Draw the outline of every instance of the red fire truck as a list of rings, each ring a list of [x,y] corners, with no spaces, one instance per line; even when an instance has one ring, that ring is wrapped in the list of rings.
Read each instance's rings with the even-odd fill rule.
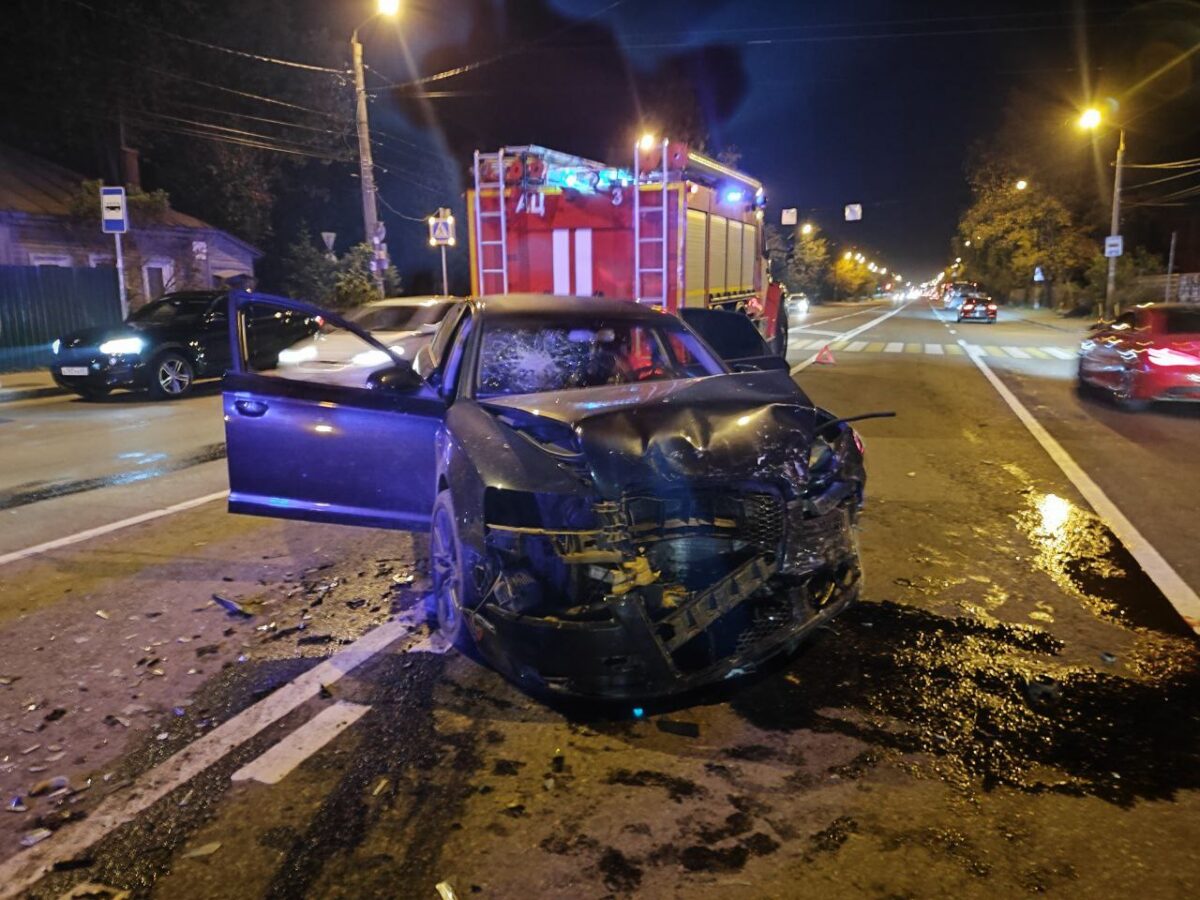
[[[685,143],[643,140],[634,147],[632,168],[621,168],[536,146],[506,147],[496,152],[474,154],[474,188],[468,191],[469,235],[473,294],[541,293],[628,298],[674,312],[683,307],[724,307],[744,310],[755,319],[760,331],[781,350],[786,343],[785,323],[780,320],[780,286],[768,283],[763,252],[764,187],[757,180],[689,149]]]

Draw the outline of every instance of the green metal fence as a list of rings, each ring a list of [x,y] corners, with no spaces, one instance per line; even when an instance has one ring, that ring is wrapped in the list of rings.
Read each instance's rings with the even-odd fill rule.
[[[52,357],[51,342],[65,334],[86,327],[120,323],[121,316],[116,272],[115,268],[81,268],[17,266],[0,266],[0,373],[34,369],[48,365]]]

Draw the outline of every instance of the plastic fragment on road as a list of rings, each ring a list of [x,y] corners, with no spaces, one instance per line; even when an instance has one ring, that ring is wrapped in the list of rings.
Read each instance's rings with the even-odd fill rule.
[[[20,840],[20,844],[25,847],[31,847],[51,836],[52,832],[46,828],[39,828],[24,834]]]
[[[213,600],[230,614],[248,618],[252,617],[254,613],[246,609],[241,603],[214,593],[212,596]]]
[[[70,780],[65,776],[56,776],[36,783],[29,791],[30,796],[37,796],[70,787]]]
[[[222,846],[221,842],[209,842],[186,852],[181,855],[182,859],[200,858],[210,856],[217,852]]]
[[[130,891],[92,882],[85,882],[77,885],[61,896],[58,900],[127,900],[130,896]]]
[[[14,795],[6,806],[7,810],[14,813],[22,813],[28,811],[28,807],[24,802],[22,797],[18,795]]]
[[[110,618],[109,614],[103,609],[95,610],[95,615],[100,618],[106,620]]]
[[[1029,679],[1026,685],[1026,695],[1031,705],[1045,707],[1055,705],[1061,699],[1061,685],[1058,680],[1047,674],[1038,674]]]
[[[390,784],[390,780],[386,777],[382,777],[372,791],[372,796],[377,796],[383,792]]]
[[[441,900],[457,900],[457,895],[448,881],[443,881],[434,886]]]
[[[1117,660],[1116,655],[1110,652],[1101,652],[1100,657],[1101,661],[1107,665],[1113,665]]]

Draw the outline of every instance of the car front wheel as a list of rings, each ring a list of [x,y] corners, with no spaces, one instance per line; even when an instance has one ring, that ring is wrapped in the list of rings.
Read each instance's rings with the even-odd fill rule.
[[[467,582],[463,569],[463,555],[449,490],[443,490],[436,498],[432,515],[430,557],[433,594],[433,612],[439,632],[446,641],[461,648],[469,644],[469,634],[462,609],[467,601]]]
[[[1123,376],[1119,386],[1113,392],[1113,399],[1118,408],[1127,412],[1139,412],[1148,409],[1151,401],[1136,396],[1137,380],[1135,372],[1126,372]]]
[[[174,351],[168,351],[155,358],[151,365],[149,389],[152,396],[157,399],[175,399],[186,395],[192,390],[195,374],[191,362],[183,355]]]

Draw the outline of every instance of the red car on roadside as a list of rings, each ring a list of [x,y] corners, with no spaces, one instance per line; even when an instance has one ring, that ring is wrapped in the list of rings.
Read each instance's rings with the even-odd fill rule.
[[[1120,408],[1132,411],[1146,409],[1153,401],[1183,401],[1200,402],[1200,304],[1147,304],[1121,314],[1115,321],[1098,323],[1081,345],[1078,374],[1080,386],[1101,388],[1108,391]]]

